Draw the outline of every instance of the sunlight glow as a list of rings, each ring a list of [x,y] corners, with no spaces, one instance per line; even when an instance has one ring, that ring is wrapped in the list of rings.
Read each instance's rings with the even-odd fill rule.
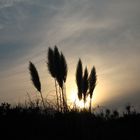
[[[74,105],[79,108],[81,109],[84,108],[84,102],[82,99],[81,102],[78,98],[77,94],[77,90],[75,89],[71,89],[69,98],[70,102],[70,104],[74,104],[71,106],[75,106]],[[85,104],[85,108],[88,108],[89,106],[90,99],[91,98],[87,97],[87,100]]]

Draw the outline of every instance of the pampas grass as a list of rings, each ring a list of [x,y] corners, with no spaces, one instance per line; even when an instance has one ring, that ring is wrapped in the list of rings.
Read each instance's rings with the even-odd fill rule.
[[[80,101],[82,98],[82,82],[83,70],[82,63],[81,59],[79,59],[76,70],[76,82],[78,90],[78,97]]]
[[[31,80],[36,89],[38,90],[41,96],[42,102],[45,109],[45,105],[44,101],[41,90],[41,84],[38,72],[35,66],[32,62],[29,62],[29,69],[31,77]]]
[[[84,73],[82,81],[82,89],[84,100],[84,105],[86,102],[87,93],[88,87],[88,71],[86,66]]]
[[[90,102],[90,106],[89,109],[91,113],[91,104],[92,100],[93,92],[95,88],[97,80],[96,70],[94,66],[93,66],[91,70],[91,72],[89,78],[89,88]]]
[[[66,107],[67,109],[67,102],[66,93],[64,91],[64,85],[66,81],[68,69],[67,65],[66,60],[62,52],[61,51],[61,55],[57,47],[56,45],[54,48],[54,49],[53,51],[50,47],[48,50],[48,61],[47,66],[48,64],[48,69],[51,75],[55,80],[55,84],[56,92],[57,101],[58,111],[59,109],[59,105],[61,109],[61,105],[63,104],[63,105],[64,111]],[[58,97],[57,82],[59,86],[60,87],[62,92],[62,96],[61,97],[61,92],[59,92],[59,96]],[[60,96],[60,101],[59,99]],[[62,102],[63,100],[63,103]]]

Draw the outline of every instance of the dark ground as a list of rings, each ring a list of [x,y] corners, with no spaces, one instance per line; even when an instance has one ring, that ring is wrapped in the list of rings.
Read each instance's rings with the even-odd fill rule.
[[[126,140],[130,140],[128,139],[135,140],[139,140],[140,138],[140,114],[135,112],[127,112],[123,114],[120,118],[118,113],[110,114],[112,113],[104,114],[100,113],[102,114],[95,115],[85,111],[82,112],[72,111],[65,113],[56,112],[55,114],[51,115],[46,112],[42,112],[39,108],[33,108],[15,107],[13,108],[7,105],[1,105],[0,108],[0,135],[3,140],[7,139],[5,138],[12,139],[37,139],[41,140],[41,139],[45,140],[50,139],[48,140],[55,139],[82,139],[86,140],[90,139],[95,140],[121,140],[119,139]]]

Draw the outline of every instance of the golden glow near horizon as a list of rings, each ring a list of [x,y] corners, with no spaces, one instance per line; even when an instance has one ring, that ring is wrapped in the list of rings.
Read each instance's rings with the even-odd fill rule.
[[[83,108],[84,106],[84,105],[83,101],[79,101],[77,94],[77,90],[75,89],[71,89],[70,92],[69,99],[70,101],[69,102],[74,104],[72,105],[76,105],[76,107]]]
[[[111,91],[110,91],[109,87],[110,83],[107,82],[107,80],[105,81],[99,76],[98,75],[97,84],[93,92],[92,102],[92,106],[93,108],[98,106],[98,105],[102,106],[106,101],[107,103],[109,99],[110,100],[116,95],[112,94],[107,94],[113,92]],[[78,108],[82,108],[80,109],[84,108],[84,104],[83,100],[79,101],[77,93],[78,93],[76,84],[75,80],[74,80],[75,78],[74,76],[70,76],[67,81],[67,91],[66,94],[67,92],[68,106],[69,104],[72,108],[74,105]],[[88,95],[87,100],[85,104],[85,108],[88,108],[89,106],[90,101],[90,97]],[[69,81],[74,81],[72,84],[68,84],[68,83],[72,83]]]
[[[68,104],[71,105],[72,103],[72,108],[75,104],[76,107],[81,109],[84,108],[84,101],[83,100],[79,100],[77,94],[77,89],[75,88],[76,89],[72,89],[71,88],[70,93],[68,97],[69,101]],[[88,108],[89,107],[90,99],[88,95],[87,100],[85,104],[85,108]]]
[[[112,76],[108,76],[107,74],[103,75],[100,75],[100,67],[98,67],[98,61],[96,61],[97,69],[97,76],[98,74],[97,85],[93,93],[92,103],[92,107],[95,107],[99,105],[103,105],[106,102],[110,102],[115,96],[115,99],[118,94],[122,94],[120,92],[114,93],[114,90],[120,89],[122,87],[118,87],[116,83],[113,83],[113,81]],[[5,89],[10,93],[10,91],[13,87],[17,91],[16,93],[15,91],[13,101],[14,103],[16,98],[17,102],[23,102],[26,100],[24,99],[27,95],[26,96],[26,91],[29,93],[32,99],[36,98],[36,94],[38,95],[39,94],[34,92],[36,91],[36,90],[32,84],[32,83],[30,80],[30,76],[27,68],[27,72],[23,75],[15,75],[14,78],[15,79],[18,81],[19,81],[17,85],[13,86],[14,83],[12,83],[13,79],[13,76],[11,79],[9,76],[8,80],[13,84],[9,84],[9,89]],[[77,61],[76,59],[74,63],[68,64],[69,68],[68,77],[67,76],[66,87],[67,101],[71,108],[72,107],[73,107],[75,104],[77,108],[84,108],[84,104],[83,100],[79,101],[77,94],[77,88],[75,78],[75,73]],[[54,80],[51,76],[47,71],[46,65],[41,63],[42,64],[36,64],[40,77],[42,88],[43,97],[52,102],[56,101],[55,91]],[[88,96],[85,106],[87,109],[89,106],[89,102],[90,100]],[[88,61],[89,71],[92,64],[92,62]],[[9,100],[10,102],[13,95],[14,94],[10,94],[9,96],[10,98]],[[71,59],[66,60],[69,62],[70,60]],[[114,86],[112,87],[112,89],[110,85]],[[21,89],[24,88],[23,90],[18,90]],[[28,64],[26,67],[28,68]],[[22,80],[25,79],[24,81]],[[6,80],[5,83],[7,82]],[[28,101],[28,96],[27,99]],[[17,86],[18,84],[18,88]]]

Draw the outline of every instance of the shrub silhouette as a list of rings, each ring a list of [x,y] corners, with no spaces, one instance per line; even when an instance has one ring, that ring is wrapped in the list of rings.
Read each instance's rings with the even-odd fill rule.
[[[109,119],[110,117],[111,112],[110,109],[106,109],[105,111],[105,115],[106,119]]]
[[[80,112],[78,111],[71,111],[64,113],[52,110],[51,109],[52,113],[54,111],[53,115],[49,113],[49,108],[46,108],[45,113],[40,107],[34,106],[24,106],[24,104],[16,105],[17,106],[12,106],[6,103],[2,103],[1,105],[0,103],[0,122],[1,128],[0,126],[1,137],[4,137],[5,140],[8,136],[8,139],[14,138],[15,139],[21,137],[27,139],[29,138],[34,139],[66,139],[68,136],[70,139],[74,138],[78,139],[79,138],[82,140],[84,139],[89,140],[93,139],[96,140],[104,140],[102,139],[113,140],[123,139],[125,140],[134,139],[138,139],[139,135],[140,113],[132,114],[130,114],[126,116],[122,116],[118,115],[118,113],[114,111],[110,114],[107,110],[109,118],[106,118],[106,115],[103,110],[103,112],[97,114],[93,114],[86,111],[85,110]]]
[[[112,116],[112,118],[117,119],[119,116],[119,112],[116,110],[114,110]]]
[[[44,101],[41,90],[41,85],[39,75],[37,70],[35,66],[32,62],[29,62],[29,69],[31,77],[31,79],[33,83],[33,84],[35,87],[40,93],[42,101],[44,107],[45,109],[45,105]]]

